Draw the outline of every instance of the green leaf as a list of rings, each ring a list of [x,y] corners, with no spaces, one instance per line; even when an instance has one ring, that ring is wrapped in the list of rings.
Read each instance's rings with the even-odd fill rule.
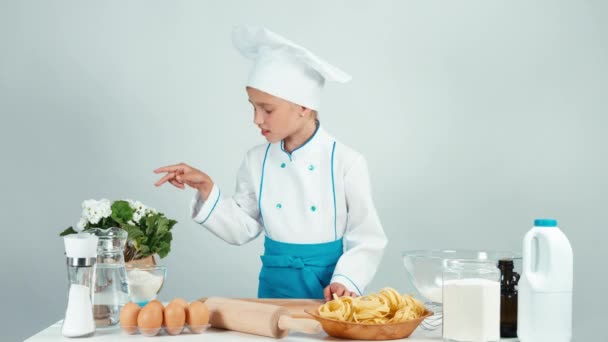
[[[142,237],[144,237],[144,234],[139,227],[133,225],[127,224],[126,224],[121,227],[128,233],[128,240],[136,240]]]
[[[111,207],[112,211],[111,217],[118,223],[122,225],[128,222],[133,219],[134,210],[130,206],[128,202],[123,200],[119,200],[114,202]]]
[[[76,234],[77,233],[71,226],[69,227],[62,232],[61,232],[59,236],[63,236],[72,234]]]
[[[156,231],[156,216],[154,215],[148,215],[139,222],[143,221],[145,225],[145,234],[150,237],[154,236]]]
[[[163,242],[160,242],[156,251],[160,258],[163,258],[167,256],[170,251],[170,244],[167,242],[161,241]]]
[[[143,257],[144,257],[148,256],[152,254],[149,247],[145,245],[141,245],[139,250],[138,253],[139,254]]]
[[[94,225],[94,227],[103,228],[103,229],[120,226],[120,223],[119,223],[114,219],[111,217],[104,217],[106,218],[102,218],[98,224]]]
[[[163,235],[169,232],[170,227],[170,223],[169,220],[163,217],[158,217],[157,222],[157,229],[156,234],[159,235]]]

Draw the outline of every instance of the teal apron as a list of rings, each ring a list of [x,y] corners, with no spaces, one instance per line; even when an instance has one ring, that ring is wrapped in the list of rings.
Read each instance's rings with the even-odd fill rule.
[[[262,266],[259,277],[258,298],[305,298],[324,299],[323,290],[329,284],[338,260],[343,253],[343,243],[342,239],[326,243],[312,244],[300,244],[286,243],[273,240],[266,236],[264,244],[265,248],[265,254],[261,256]]]

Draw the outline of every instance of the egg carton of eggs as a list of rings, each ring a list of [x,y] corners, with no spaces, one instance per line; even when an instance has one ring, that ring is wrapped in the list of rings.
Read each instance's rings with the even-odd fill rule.
[[[163,325],[158,328],[142,328],[135,326],[120,326],[124,331],[129,334],[141,334],[150,337],[160,335],[178,335],[184,333],[198,334],[202,333],[206,330],[211,326],[210,324],[199,326],[191,326],[186,324],[186,325],[179,327],[168,327]]]
[[[155,336],[162,333],[170,335],[179,335],[187,329],[190,333],[199,334],[206,330],[209,326],[209,310],[203,302],[195,301],[189,304],[181,298],[173,299],[165,308],[159,300],[153,300],[141,308],[136,304],[131,302],[126,304],[122,309],[120,313],[120,326],[126,333],[131,334],[141,333],[146,336]]]

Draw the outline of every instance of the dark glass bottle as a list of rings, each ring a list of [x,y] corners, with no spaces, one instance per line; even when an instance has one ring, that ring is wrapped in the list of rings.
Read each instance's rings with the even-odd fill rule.
[[[514,265],[512,259],[504,259],[498,261],[498,267],[501,271],[501,302],[500,325],[500,333],[501,337],[517,337],[517,309],[518,297],[517,286],[520,276],[519,274],[513,271]]]

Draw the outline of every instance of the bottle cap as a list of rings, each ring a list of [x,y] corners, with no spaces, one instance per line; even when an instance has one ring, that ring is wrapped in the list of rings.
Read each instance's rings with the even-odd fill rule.
[[[534,224],[535,227],[544,227],[548,228],[553,227],[557,227],[557,220],[553,219],[535,219]]]
[[[79,233],[77,234],[71,234],[64,237],[64,241],[66,256],[69,258],[97,258],[97,253],[98,237],[87,233]]]
[[[501,268],[509,268],[513,269],[514,267],[514,263],[512,259],[500,259],[498,263],[498,267]]]

